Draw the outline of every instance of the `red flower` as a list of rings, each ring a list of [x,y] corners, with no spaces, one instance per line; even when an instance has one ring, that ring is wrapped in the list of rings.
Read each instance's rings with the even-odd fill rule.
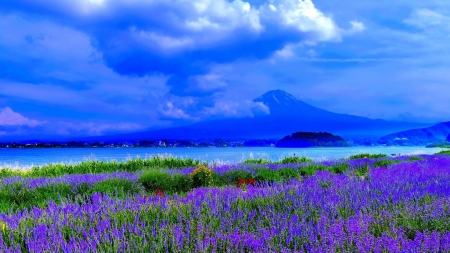
[[[155,195],[158,196],[163,197],[164,196],[164,192],[160,189],[157,190]]]
[[[252,185],[253,186],[256,181],[254,179],[250,178],[248,179],[247,180],[247,184]]]
[[[246,184],[246,180],[244,179],[238,179],[238,185],[239,187]]]

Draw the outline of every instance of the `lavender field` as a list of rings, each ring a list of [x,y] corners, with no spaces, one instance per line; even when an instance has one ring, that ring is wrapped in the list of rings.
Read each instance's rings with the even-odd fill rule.
[[[28,173],[3,169],[0,185],[0,252],[7,252],[450,252],[450,155],[429,155],[393,157],[366,157],[318,162],[296,157],[274,162],[266,160],[249,160],[244,163],[221,165],[204,164],[194,161],[176,166],[146,166],[136,169],[142,161],[135,161],[131,167],[124,163],[118,171],[107,171],[97,164],[92,173],[78,174],[68,169],[37,168]],[[44,170],[49,176],[42,176]],[[56,170],[66,172],[58,174]]]

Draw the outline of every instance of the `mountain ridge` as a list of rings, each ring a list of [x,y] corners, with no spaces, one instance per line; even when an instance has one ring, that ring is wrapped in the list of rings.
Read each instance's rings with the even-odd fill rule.
[[[447,140],[450,135],[450,121],[446,122],[442,122],[429,127],[412,129],[404,131],[397,132],[381,137],[379,141],[386,143],[386,144],[397,143],[426,144],[424,145],[434,142],[441,142]]]
[[[381,136],[396,132],[414,128],[427,127],[432,124],[428,124],[405,122],[393,122],[377,119],[370,119],[365,117],[336,113],[315,107],[297,99],[293,95],[281,90],[272,90],[253,100],[253,101],[262,103],[269,108],[270,114],[256,116],[252,118],[225,118],[199,122],[189,125],[158,130],[108,136],[90,137],[87,139],[96,140],[128,140],[151,139],[211,139],[216,138],[239,139],[250,139],[257,138],[278,139],[282,138],[288,134],[301,131],[306,132],[329,132],[343,136],[354,135],[362,135]]]

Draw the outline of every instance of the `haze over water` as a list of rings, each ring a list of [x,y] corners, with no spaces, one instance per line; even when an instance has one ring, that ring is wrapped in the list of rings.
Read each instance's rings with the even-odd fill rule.
[[[322,160],[346,158],[351,155],[362,153],[383,153],[388,155],[395,154],[409,155],[420,154],[433,154],[442,150],[441,148],[409,147],[351,147],[329,148],[293,148],[247,147],[245,148],[85,148],[63,149],[0,149],[0,167],[21,168],[28,168],[32,166],[40,166],[52,163],[78,163],[85,160],[120,161],[124,161],[128,159],[144,158],[156,155],[173,156],[184,158],[198,159],[203,161],[225,163],[237,163],[249,158],[265,158],[276,161],[286,156],[293,156],[291,155],[304,156],[317,160]]]

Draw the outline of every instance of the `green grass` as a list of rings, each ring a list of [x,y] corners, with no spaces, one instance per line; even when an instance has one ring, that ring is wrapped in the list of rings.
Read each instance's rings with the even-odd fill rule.
[[[271,161],[267,159],[246,159],[244,162],[244,164],[267,164],[271,163]]]
[[[357,159],[366,158],[373,159],[387,157],[387,155],[385,154],[377,154],[361,153],[363,154],[358,154],[350,156],[348,159]]]
[[[78,164],[53,164],[40,167],[34,167],[30,170],[25,172],[23,171],[13,170],[5,168],[0,169],[0,178],[11,176],[22,176],[38,178],[39,177],[56,177],[69,174],[94,174],[121,171],[133,172],[143,170],[146,168],[181,168],[197,166],[197,165],[204,164],[198,160],[194,160],[189,158],[183,159],[172,157],[154,156],[148,159],[141,159],[139,158],[122,162],[112,161],[114,162],[102,161],[85,161]]]
[[[291,164],[304,163],[308,163],[313,162],[313,160],[306,157],[302,157],[295,156],[291,157],[285,157],[281,160],[275,163],[280,164]]]

